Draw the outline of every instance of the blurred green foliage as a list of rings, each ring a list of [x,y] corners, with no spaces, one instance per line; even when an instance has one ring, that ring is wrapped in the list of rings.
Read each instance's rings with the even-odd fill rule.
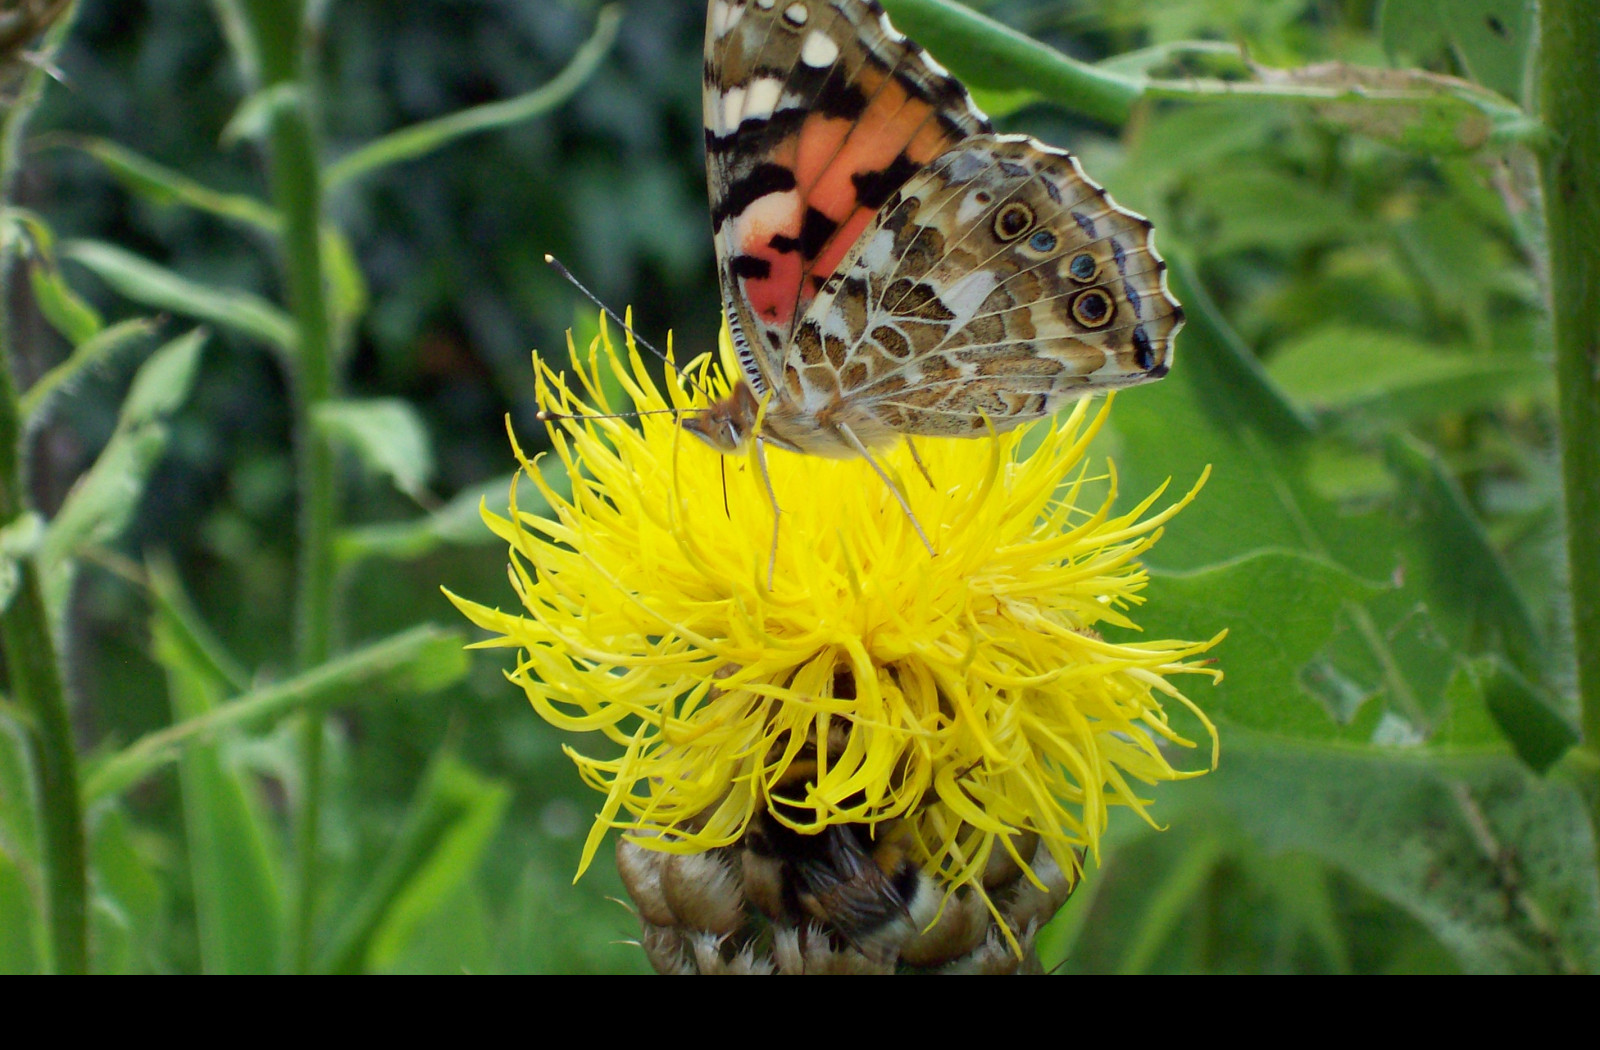
[[[319,409],[315,425],[341,451],[337,661],[321,678],[292,664],[296,475],[287,387],[295,350],[258,132],[267,98],[248,96],[216,3],[84,0],[40,110],[13,201],[30,215],[27,302],[11,319],[29,410],[29,494],[53,531],[41,549],[87,772],[93,967],[104,972],[262,971],[288,965],[289,819],[305,788],[292,712],[326,708],[315,965],[338,972],[643,972],[634,923],[608,864],[569,884],[596,799],[501,674],[504,651],[458,657],[459,638],[415,625],[457,622],[437,587],[509,606],[503,556],[475,520],[478,497],[504,501],[508,419],[525,441],[536,435],[530,350],[554,354],[593,313],[541,260],[553,251],[646,333],[709,348],[720,320],[700,156],[701,3],[630,0],[598,70],[559,109],[376,157],[356,152],[387,133],[532,93],[559,76],[604,18],[583,0],[333,1],[314,6],[314,108],[331,172],[324,241],[344,395]],[[939,2],[888,4],[1013,129],[1072,147],[1121,202],[1152,217],[1190,319],[1168,380],[1121,396],[1105,444],[1129,493],[1213,475],[1149,557],[1155,576],[1141,621],[1150,637],[1206,637],[1225,626],[1222,685],[1194,696],[1223,728],[1218,772],[1156,793],[1161,835],[1127,817],[1043,946],[1068,971],[1592,971],[1600,967],[1600,889],[1586,804],[1558,769],[1576,726],[1539,218],[1529,155],[1514,142],[1528,97],[1529,5],[1511,0],[999,0],[969,5],[1066,54],[1119,74],[1242,83],[1260,66],[1296,71],[1294,100],[1237,92],[1147,99],[1116,127],[992,63],[984,39],[941,34]],[[47,963],[23,714],[0,707],[0,972],[36,971]],[[1352,82],[1354,68],[1421,68],[1464,81],[1396,80],[1405,106],[1333,106],[1311,90]]]

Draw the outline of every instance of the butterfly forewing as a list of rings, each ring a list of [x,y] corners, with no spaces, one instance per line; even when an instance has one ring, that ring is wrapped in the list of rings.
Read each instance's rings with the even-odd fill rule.
[[[891,27],[877,4],[860,0],[716,0],[710,5],[706,43],[705,124],[712,215],[725,300],[746,375],[763,393],[777,381],[783,349],[818,291],[870,225],[881,207],[905,181],[965,137],[989,128],[962,85]]]

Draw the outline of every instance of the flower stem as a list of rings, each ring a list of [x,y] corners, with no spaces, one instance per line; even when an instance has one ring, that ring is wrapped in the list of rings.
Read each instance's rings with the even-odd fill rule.
[[[260,90],[282,92],[273,110],[270,137],[272,195],[282,221],[282,251],[289,297],[297,332],[294,409],[300,507],[298,584],[295,629],[296,664],[303,672],[323,662],[330,652],[335,571],[333,545],[337,496],[332,447],[315,422],[316,410],[335,395],[336,378],[324,261],[320,237],[323,187],[313,124],[313,88],[309,82],[303,0],[250,0],[242,5],[260,66]],[[302,736],[303,788],[296,837],[298,861],[291,963],[296,972],[305,972],[312,960],[322,777],[322,714],[314,709],[306,713]]]
[[[1600,22],[1591,0],[1545,0],[1540,5],[1540,106],[1552,140],[1542,160],[1542,183],[1550,259],[1550,291],[1557,374],[1573,626],[1581,716],[1582,748],[1600,754],[1600,183],[1600,119]]]
[[[16,702],[29,716],[29,746],[43,838],[43,879],[51,952],[49,968],[59,973],[86,973],[88,968],[86,852],[72,726],[50,622],[35,561],[19,556],[17,589],[0,614],[0,646],[4,652],[8,685]],[[13,374],[17,353],[9,311],[11,270],[15,259],[16,235],[0,234],[0,524],[9,524],[27,511],[21,441],[25,428]],[[50,58],[77,12],[73,4],[52,28],[43,56],[26,76],[19,94],[0,118],[0,203],[7,202],[20,162],[23,129],[47,82]]]

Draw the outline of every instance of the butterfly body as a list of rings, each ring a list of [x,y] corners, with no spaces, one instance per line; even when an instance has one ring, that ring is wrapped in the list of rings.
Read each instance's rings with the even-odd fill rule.
[[[1114,204],[1066,152],[1021,135],[997,134],[957,79],[892,27],[876,0],[711,0],[707,22],[705,108],[708,180],[725,311],[741,371],[730,396],[682,424],[721,451],[735,452],[754,440],[810,455],[865,456],[906,436],[961,436],[1008,430],[1094,392],[1155,380],[1166,373],[1183,312],[1169,292],[1147,220]]]

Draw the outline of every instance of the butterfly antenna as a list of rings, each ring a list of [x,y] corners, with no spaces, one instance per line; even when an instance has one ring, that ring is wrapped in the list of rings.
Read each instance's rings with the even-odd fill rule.
[[[551,254],[546,253],[543,260],[553,268],[579,292],[596,306],[609,318],[614,322],[637,344],[672,367],[677,367],[664,353],[637,333],[629,324],[578,280],[569,269]],[[689,382],[701,395],[708,397],[712,396],[690,377],[681,372]]]
[[[535,414],[535,418],[541,422],[565,420],[621,419],[630,419],[648,415],[669,414],[677,416],[704,412],[708,409],[684,408],[667,408],[669,409],[646,410],[622,413],[565,413],[542,409]]]

